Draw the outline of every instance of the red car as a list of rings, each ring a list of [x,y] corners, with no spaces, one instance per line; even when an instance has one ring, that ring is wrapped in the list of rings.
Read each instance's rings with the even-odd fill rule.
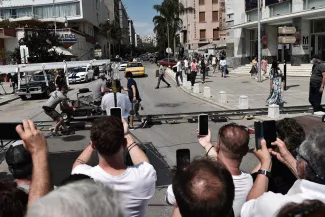
[[[158,65],[162,65],[167,67],[170,66],[172,67],[176,65],[177,63],[174,59],[170,58],[168,62],[168,58],[164,59],[163,59],[159,61],[158,60]]]

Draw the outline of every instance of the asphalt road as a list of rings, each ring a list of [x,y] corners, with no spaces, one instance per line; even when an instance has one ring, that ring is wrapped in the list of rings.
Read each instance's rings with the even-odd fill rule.
[[[166,186],[171,182],[170,170],[176,163],[176,150],[184,148],[190,149],[192,158],[203,154],[203,150],[197,142],[196,135],[197,124],[186,123],[174,124],[163,124],[159,125],[155,125],[150,128],[142,129],[137,129],[132,132],[138,141],[144,144],[147,153],[151,162],[157,170],[158,177],[156,194],[151,200],[147,216],[171,216],[172,207],[164,206],[164,194],[166,190]],[[167,80],[172,84],[172,88],[164,88],[165,84],[161,82],[161,88],[157,90],[155,88],[157,81],[155,74],[157,66],[147,63],[146,68],[147,77],[139,78],[135,79],[138,85],[144,109],[140,114],[163,114],[174,113],[201,112],[222,109],[192,97],[181,90],[168,77]],[[53,138],[48,138],[52,176],[56,185],[65,177],[70,173],[72,164],[82,150],[89,142],[89,130],[77,131],[75,135]],[[14,122],[29,118],[35,121],[50,121],[51,119],[45,115],[41,107],[46,100],[41,99],[22,101],[20,99],[0,107],[0,122]],[[249,172],[254,166],[256,162],[255,158],[250,152],[245,158],[242,165],[242,169]],[[92,88],[92,83],[71,85],[73,90],[68,93],[69,98],[74,99],[79,88],[87,87]],[[217,130],[225,123],[214,123],[210,122],[209,126],[212,132],[214,141],[216,140]],[[7,177],[7,165],[3,161],[0,166],[0,177]],[[237,120],[235,122],[245,125],[251,125],[253,121]],[[126,81],[123,77],[124,72],[119,72],[122,79],[122,85],[126,85]],[[253,140],[252,138],[250,147],[253,148]],[[96,164],[96,157],[92,162]],[[49,133],[44,131],[45,134]]]

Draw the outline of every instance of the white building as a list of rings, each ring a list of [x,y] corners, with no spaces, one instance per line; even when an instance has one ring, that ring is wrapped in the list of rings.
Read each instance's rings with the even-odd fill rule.
[[[65,48],[76,57],[82,59],[94,59],[94,46],[97,42],[101,45],[102,51],[104,57],[108,56],[107,42],[96,34],[100,23],[107,20],[109,17],[109,12],[103,0],[7,0],[3,0],[1,6],[1,20],[7,20],[21,24],[21,28],[11,29],[3,28],[0,32],[0,48],[3,48],[9,51],[13,51],[18,45],[18,40],[24,36],[24,30],[28,29],[28,21],[33,20],[40,22],[45,22],[53,26],[53,31],[56,31],[60,36],[63,42],[63,47]]]
[[[261,22],[262,28],[262,55],[267,57],[271,62],[271,59],[277,59],[281,61],[285,60],[289,62],[293,65],[299,65],[302,63],[308,63],[312,54],[319,54],[324,61],[325,59],[325,0],[262,0],[263,5],[262,10]],[[233,51],[232,55],[227,55],[229,64],[230,63],[235,67],[249,63],[252,57],[257,55],[257,24],[258,22],[256,2],[248,0],[242,1],[233,0],[233,1],[226,0],[226,5],[230,4],[229,8],[233,8],[234,25],[233,36],[228,39],[228,44],[233,44]],[[278,27],[295,27],[297,31],[294,35],[288,35],[296,38],[295,44],[282,44],[278,43]]]

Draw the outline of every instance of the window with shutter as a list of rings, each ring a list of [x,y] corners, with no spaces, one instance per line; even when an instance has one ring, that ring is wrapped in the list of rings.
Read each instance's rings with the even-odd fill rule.
[[[213,5],[214,4],[218,4],[218,0],[212,0]]]
[[[219,16],[218,11],[213,11],[212,14],[212,21],[215,22],[219,20],[218,17]]]
[[[219,38],[219,29],[213,29],[213,39],[216,40]]]
[[[200,30],[200,38],[201,40],[206,39],[206,30],[204,29],[205,30]]]
[[[199,0],[199,5],[204,5],[205,4],[205,0]]]
[[[205,22],[205,12],[199,12],[199,22]]]

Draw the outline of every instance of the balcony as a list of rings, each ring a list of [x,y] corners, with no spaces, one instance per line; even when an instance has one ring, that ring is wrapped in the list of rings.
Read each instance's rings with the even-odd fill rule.
[[[0,28],[0,38],[15,38],[16,36],[16,30],[13,28]]]

